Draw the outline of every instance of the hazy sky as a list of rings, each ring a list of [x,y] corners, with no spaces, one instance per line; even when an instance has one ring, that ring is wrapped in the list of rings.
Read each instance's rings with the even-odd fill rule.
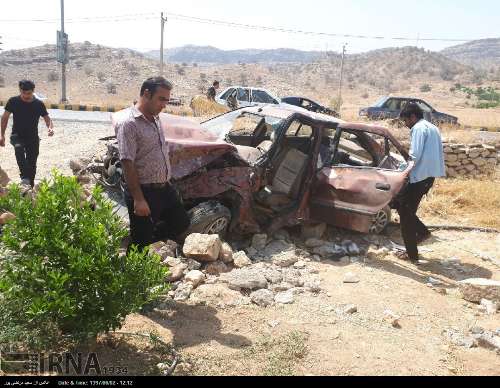
[[[500,36],[500,2],[493,0],[418,0],[411,1],[389,0],[303,0],[299,1],[285,0],[211,0],[207,1],[187,0],[65,0],[66,30],[72,42],[88,41],[114,47],[127,47],[142,50],[158,49],[160,44],[160,12],[239,23],[315,32],[383,37],[387,39],[365,39],[251,30],[182,20],[173,16],[166,22],[166,48],[188,44],[216,46],[223,49],[288,47],[305,50],[327,50],[340,51],[343,43],[348,43],[348,52],[358,52],[390,46],[418,45],[427,49],[438,50],[461,42],[424,41],[429,38],[469,40]],[[60,0],[36,0],[12,1],[2,0],[0,14],[0,31],[4,50],[22,48],[55,42],[60,16]],[[124,21],[119,21],[108,19],[125,15],[135,15]],[[411,38],[407,41],[389,39],[395,37]]]

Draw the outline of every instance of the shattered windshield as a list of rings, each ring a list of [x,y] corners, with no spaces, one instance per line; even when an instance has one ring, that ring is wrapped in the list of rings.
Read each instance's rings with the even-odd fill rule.
[[[218,140],[224,140],[228,134],[238,132],[241,134],[245,134],[252,135],[259,124],[264,120],[264,124],[270,129],[275,130],[281,125],[283,119],[271,116],[261,116],[247,112],[233,111],[202,123],[201,126],[205,129],[216,135]]]

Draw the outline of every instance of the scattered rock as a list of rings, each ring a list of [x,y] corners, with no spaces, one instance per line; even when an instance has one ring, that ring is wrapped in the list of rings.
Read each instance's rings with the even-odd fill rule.
[[[192,292],[191,299],[193,302],[204,303],[216,306],[221,304],[227,306],[239,306],[249,304],[249,299],[244,297],[240,292],[229,289],[226,285],[216,284],[212,285],[204,284]]]
[[[161,256],[164,260],[170,257],[175,258],[176,257],[177,245],[178,244],[173,241],[160,241],[150,245],[150,251],[155,253]]]
[[[337,245],[332,243],[329,243],[315,249],[314,248],[313,253],[321,256],[326,259],[334,260],[342,257],[346,254],[345,250],[341,247]]]
[[[232,263],[233,261],[233,251],[231,247],[228,243],[224,242],[221,244],[220,255],[219,253],[219,258],[223,263],[228,264]]]
[[[389,323],[390,323],[392,327],[396,328],[400,328],[401,327],[399,321],[401,318],[401,317],[390,310],[385,310],[384,313],[384,320]]]
[[[76,175],[87,167],[88,163],[86,160],[80,159],[71,159],[69,163],[70,168],[72,171],[74,175]]]
[[[282,273],[278,270],[273,268],[266,268],[262,273],[270,284],[278,284],[282,282],[283,281],[283,277]]]
[[[187,258],[191,258],[203,263],[208,262],[214,262],[218,260],[221,248],[221,241],[218,235],[207,235],[195,233],[187,237],[184,244],[183,251]]]
[[[245,252],[241,251],[234,254],[233,253],[233,258],[234,266],[237,268],[243,268],[251,265],[253,263],[252,262],[248,257]]]
[[[270,291],[265,289],[261,289],[252,293],[249,298],[253,301],[252,302],[261,307],[266,307],[274,303],[274,296],[273,292]]]
[[[167,276],[167,281],[170,282],[175,282],[181,280],[184,276],[184,271],[188,269],[188,267],[186,264],[182,263],[175,266],[170,269],[170,272],[168,278]]]
[[[285,268],[294,265],[298,260],[298,258],[293,251],[288,251],[280,254],[274,255],[273,260],[273,264],[277,266]]]
[[[174,298],[175,301],[187,301],[189,298],[193,290],[193,285],[190,283],[184,283],[177,287],[175,291]]]
[[[287,290],[289,291],[281,292],[279,293],[275,296],[274,301],[279,304],[290,304],[294,303],[294,294],[292,290]]]
[[[195,270],[193,270],[188,273],[185,277],[185,281],[192,284],[193,288],[197,288],[205,279],[205,273],[204,275],[201,271]]]
[[[483,306],[485,310],[488,315],[493,315],[497,313],[499,309],[499,305],[498,304],[486,299],[482,299],[481,302],[481,306]]]
[[[357,306],[352,304],[347,304],[349,305],[345,305],[336,310],[337,313],[342,314],[353,314],[357,312],[358,310]]]
[[[274,328],[276,328],[280,323],[280,321],[278,320],[272,320],[267,323],[269,327]]]
[[[355,284],[360,282],[360,281],[359,277],[355,274],[351,272],[349,272],[345,274],[344,278],[343,283],[351,284]]]
[[[480,335],[484,333],[486,331],[481,327],[474,327],[469,331],[473,334],[476,335]]]
[[[258,251],[265,249],[267,242],[268,236],[265,234],[257,234],[253,236],[252,241],[251,247]]]
[[[367,252],[366,255],[369,259],[374,260],[382,259],[386,257],[390,252],[386,247],[383,247],[379,249],[373,248],[375,247],[370,247]]]
[[[480,278],[474,279],[469,279],[459,282],[459,286],[463,299],[475,303],[480,303],[482,299],[486,299],[496,303],[500,303],[500,282],[492,280]]]
[[[438,280],[440,279],[434,279],[436,278],[429,277],[428,280],[428,284],[430,284],[432,286],[439,286],[443,285],[442,281]]]
[[[274,240],[267,245],[263,252],[262,251],[263,256],[267,257],[271,260],[273,259],[275,255],[279,255],[285,252],[295,252],[296,247],[294,245],[281,240]]]
[[[196,270],[200,270],[202,265],[198,261],[191,259],[184,259],[183,262],[188,265],[188,269],[189,271]]]
[[[478,343],[476,339],[474,337],[470,336],[466,336],[459,332],[458,330],[454,329],[447,329],[449,330],[445,330],[445,334],[448,338],[448,339],[452,344],[470,349],[476,347],[477,347]]]
[[[304,240],[308,240],[313,238],[320,239],[322,238],[326,231],[327,227],[326,223],[320,223],[322,224],[312,225],[302,225],[301,229],[301,233],[302,237]]]
[[[490,332],[484,332],[484,333],[480,335],[477,339],[477,344],[482,347],[500,352],[500,338],[492,333]]]
[[[279,283],[281,284],[277,284],[271,285],[270,290],[276,293],[284,292],[290,290],[294,288],[294,287],[292,284],[284,282]]]
[[[321,290],[321,282],[319,278],[313,277],[315,278],[310,278],[305,281],[304,282],[304,287],[308,290],[313,293],[319,293]]]
[[[342,242],[342,247],[349,256],[356,256],[360,255],[361,252],[358,246],[353,242],[349,240]]]
[[[313,238],[306,240],[305,245],[309,248],[318,248],[328,243],[323,240],[314,238]]]
[[[220,261],[216,261],[218,262],[207,264],[204,270],[207,274],[212,275],[218,275],[220,274],[229,272],[229,269],[227,265]]]
[[[238,291],[242,289],[254,290],[267,288],[268,284],[267,280],[261,271],[250,268],[244,268],[235,270],[227,274],[227,278],[228,282],[230,288]]]
[[[304,284],[304,280],[300,277],[302,276],[300,272],[300,271],[291,269],[285,272],[284,271],[283,282],[291,284],[295,287],[302,287]]]

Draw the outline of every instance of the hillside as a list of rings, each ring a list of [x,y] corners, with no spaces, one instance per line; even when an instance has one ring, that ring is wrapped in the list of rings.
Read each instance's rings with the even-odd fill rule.
[[[440,52],[446,57],[462,63],[481,68],[485,70],[494,72],[500,69],[500,38],[494,39],[486,39],[473,41],[448,48]]]
[[[456,83],[472,87],[482,84],[495,86],[492,74],[479,74],[474,68],[460,64],[437,53],[411,47],[384,49],[346,57],[345,65],[343,99],[345,109],[355,112],[362,106],[372,103],[382,95],[391,94],[410,94],[426,98],[438,108],[461,107],[471,106],[475,103],[462,92],[450,92]],[[261,86],[281,97],[287,95],[305,95],[323,104],[333,106],[336,102],[340,69],[340,55],[331,53],[312,62],[264,63],[241,62],[237,64],[206,64],[195,62],[174,63],[168,59],[165,66],[165,76],[175,84],[174,95],[188,101],[192,96],[204,92],[215,78],[221,82],[222,89],[233,84]],[[70,45],[71,62],[67,67],[67,94],[72,104],[125,104],[136,99],[141,82],[146,78],[159,73],[159,62],[145,55],[129,49],[110,48],[85,42]],[[55,60],[55,45],[47,45],[21,50],[7,51],[0,54],[0,100],[17,93],[17,83],[20,78],[30,78],[36,81],[38,91],[46,95],[52,101],[60,100],[60,67]],[[428,84],[431,91],[421,92],[421,87]]]
[[[228,64],[249,63],[288,63],[292,62],[305,63],[314,61],[326,55],[322,52],[308,51],[303,51],[284,48],[280,49],[266,50],[251,49],[243,50],[230,50],[226,51],[210,46],[197,46],[189,45],[169,50],[165,50],[165,57],[169,62],[178,63]],[[147,52],[146,55],[154,59],[159,59],[159,50]]]

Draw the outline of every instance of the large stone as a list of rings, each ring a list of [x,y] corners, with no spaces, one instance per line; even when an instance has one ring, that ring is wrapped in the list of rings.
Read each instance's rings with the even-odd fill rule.
[[[233,251],[231,247],[228,243],[224,242],[221,244],[220,255],[219,253],[219,258],[223,263],[228,264],[232,263],[233,261]]]
[[[175,290],[174,299],[176,301],[187,301],[189,298],[193,290],[193,285],[190,283],[183,283]]]
[[[0,167],[0,187],[5,187],[9,184],[10,180],[6,172]]]
[[[458,155],[452,154],[445,154],[445,160],[447,163],[450,162],[455,162],[459,160]]]
[[[499,304],[487,299],[482,299],[481,301],[481,305],[485,310],[488,315],[493,315],[497,313],[499,309]]]
[[[184,273],[188,268],[187,264],[182,263],[175,266],[170,269],[170,272],[168,278],[167,276],[167,281],[170,282],[175,282],[180,280],[184,277]]]
[[[305,245],[309,248],[318,248],[328,243],[323,240],[314,238],[313,238],[306,240]]]
[[[291,284],[295,287],[303,287],[304,283],[304,281],[302,278],[301,272],[297,270],[293,269],[288,269],[290,270],[285,271],[283,275],[283,282]]]
[[[295,297],[294,299],[294,294],[293,290],[289,290],[284,292],[279,293],[275,296],[274,301],[279,304],[290,304],[294,303]]]
[[[480,303],[482,299],[486,299],[496,303],[500,303],[500,282],[492,280],[480,278],[474,279],[469,279],[459,282],[459,286],[463,299],[475,303]]]
[[[302,237],[305,241],[306,240],[313,238],[320,239],[322,238],[326,231],[327,227],[326,223],[320,223],[322,224],[312,225],[302,225]]]
[[[271,261],[275,255],[279,255],[284,252],[288,252],[292,251],[295,252],[296,247],[292,244],[286,242],[282,240],[274,240],[268,244],[262,253],[265,257],[268,257]]]
[[[197,288],[200,284],[204,282],[205,278],[205,273],[204,275],[201,271],[193,270],[188,273],[185,277],[185,281],[192,284],[193,288]]]
[[[310,277],[304,281],[304,287],[313,293],[319,293],[321,290],[321,282],[319,278],[320,277]]]
[[[343,283],[350,284],[355,284],[360,282],[360,281],[359,277],[355,274],[351,272],[349,272],[344,275]]]
[[[176,256],[177,247],[177,243],[169,240],[170,241],[160,241],[150,245],[150,251],[156,253],[161,256],[164,260],[168,258],[168,257],[172,257],[175,258]]]
[[[274,303],[274,293],[269,290],[265,289],[261,289],[261,290],[256,291],[251,294],[250,297],[253,303],[254,303],[261,307],[266,307]]]
[[[183,252],[186,257],[191,258],[203,263],[208,262],[213,262],[217,261],[220,253],[221,247],[221,241],[218,235],[207,235],[194,233],[187,237],[184,244]]]
[[[267,243],[268,236],[265,234],[257,234],[253,236],[251,245],[255,250],[260,251],[264,249],[266,247]]]
[[[234,290],[229,289],[227,286],[220,284],[209,285],[204,283],[191,293],[191,300],[194,302],[203,302],[210,305],[218,306],[221,304],[231,306],[235,306],[248,304],[245,297],[239,292]]]
[[[285,267],[289,267],[293,265],[298,261],[298,258],[295,253],[296,252],[290,251],[286,252],[284,252],[273,257],[273,264],[277,266],[285,268]]]
[[[347,240],[342,243],[342,248],[344,249],[345,253],[349,255],[350,256],[357,256],[360,254],[360,250],[358,246],[353,242],[349,240]]]
[[[71,159],[69,165],[74,175],[78,174],[78,173],[86,168],[88,164],[88,161],[83,159]]]
[[[251,265],[253,263],[252,262],[248,257],[245,252],[241,251],[234,254],[233,257],[234,266],[237,268],[243,268]]]
[[[341,247],[333,243],[329,243],[327,244],[322,246],[314,249],[312,253],[322,256],[323,258],[330,259],[334,260],[342,257],[346,254],[345,250]]]
[[[250,290],[256,290],[260,289],[267,288],[268,282],[266,278],[260,270],[249,268],[240,269],[234,270],[228,274],[227,279],[230,288],[237,290],[243,289]]]
[[[483,158],[476,158],[472,160],[472,163],[476,166],[480,167],[486,165],[486,160]]]
[[[283,281],[283,277],[282,273],[278,270],[273,268],[267,268],[262,271],[263,274],[267,280],[270,284],[278,284],[282,282]]]
[[[217,261],[217,262],[207,264],[204,270],[207,274],[214,275],[218,275],[222,273],[226,273],[230,271],[229,270],[228,266],[221,261]]]

